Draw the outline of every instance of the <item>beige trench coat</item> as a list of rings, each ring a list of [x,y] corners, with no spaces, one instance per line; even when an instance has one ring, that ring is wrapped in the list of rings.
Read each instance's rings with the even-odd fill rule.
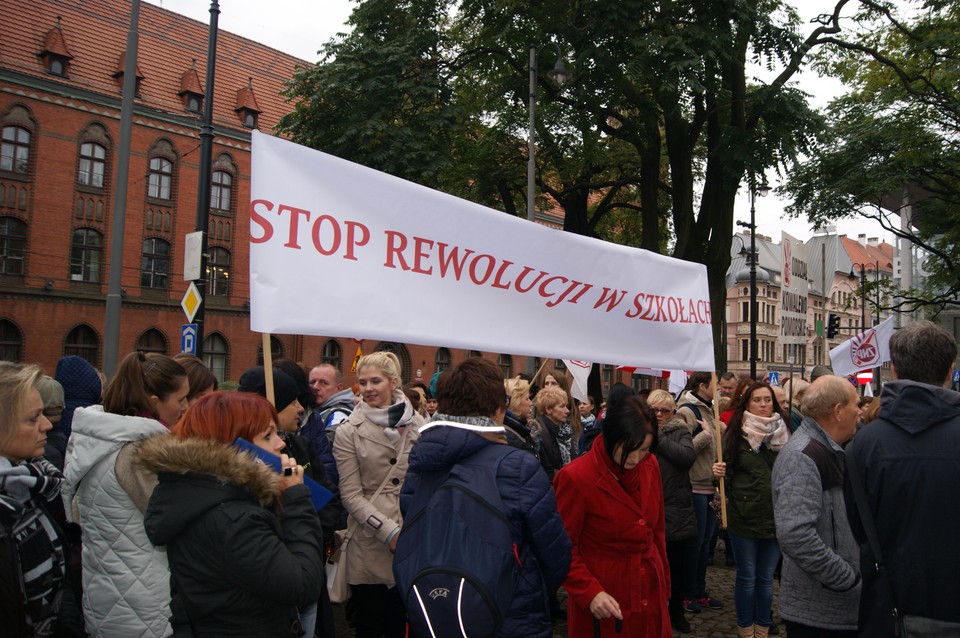
[[[424,419],[416,413],[398,441],[392,443],[381,427],[364,418],[362,405],[338,427],[334,443],[334,454],[340,476],[340,497],[348,515],[348,532],[351,539],[347,548],[346,567],[348,584],[395,584],[392,568],[393,556],[386,539],[402,522],[399,501],[399,495],[407,470],[409,454],[419,435],[419,428]],[[376,500],[370,501],[388,474],[387,483]]]

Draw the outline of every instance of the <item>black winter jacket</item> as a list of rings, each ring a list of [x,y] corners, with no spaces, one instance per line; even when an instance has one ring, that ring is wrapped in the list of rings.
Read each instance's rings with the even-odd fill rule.
[[[552,486],[535,458],[527,453],[486,439],[473,432],[458,428],[445,421],[443,426],[432,422],[421,427],[421,435],[410,454],[408,472],[401,490],[400,503],[404,516],[423,473],[442,471],[486,446],[503,445],[504,457],[499,466],[496,481],[500,489],[500,495],[523,565],[514,595],[513,603],[497,635],[503,638],[550,638],[552,631],[547,595],[558,588],[566,577],[571,559],[571,544],[559,514]]]
[[[960,607],[957,603],[960,552],[956,548],[960,533],[960,394],[947,389],[901,379],[885,384],[880,398],[881,406],[878,418],[861,428],[846,450],[846,458],[854,457],[876,525],[884,560],[899,610],[903,614],[960,622]],[[894,635],[889,598],[875,568],[874,556],[868,545],[848,477],[845,486],[845,500],[851,531],[860,545],[860,564],[863,582],[859,618],[859,635],[874,638],[890,638]]]
[[[505,414],[504,419],[504,425],[508,444],[512,447],[527,451],[539,459],[538,445],[536,440],[528,425],[520,421],[516,417],[513,413],[508,410]]]
[[[698,533],[697,521],[692,501],[692,489],[689,477],[689,470],[696,458],[691,433],[683,417],[673,416],[660,429],[655,454],[659,462],[663,491],[665,519],[665,537],[668,542],[678,541],[696,537]]]
[[[176,635],[214,637],[294,637],[298,632],[296,625],[297,609],[317,601],[324,585],[322,532],[306,486],[297,485],[280,494],[278,474],[228,445],[209,440],[154,437],[145,441],[138,450],[140,463],[158,473],[159,483],[151,498],[144,519],[147,536],[156,545],[166,545],[171,572],[173,623]],[[283,517],[279,518],[274,510],[279,499]]]

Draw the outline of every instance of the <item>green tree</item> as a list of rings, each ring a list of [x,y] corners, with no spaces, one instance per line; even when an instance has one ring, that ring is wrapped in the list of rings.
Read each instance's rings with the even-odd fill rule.
[[[917,244],[930,255],[924,268],[932,273],[927,288],[903,291],[895,308],[905,304],[941,307],[960,296],[960,122],[960,7],[954,2],[931,1],[901,6],[907,17],[900,17],[887,3],[863,2],[855,18],[856,29],[849,29],[844,37],[832,37],[819,56],[818,65],[826,73],[839,77],[852,90],[829,104],[829,128],[807,163],[797,168],[786,188],[794,197],[793,213],[806,215],[817,226],[839,218],[861,216],[877,220],[888,232]],[[912,200],[914,226],[902,231],[898,215],[906,202]]]
[[[780,0],[678,0],[666,3],[647,0],[460,0],[362,0],[351,20],[355,32],[327,46],[322,64],[299,72],[287,92],[297,105],[280,127],[301,142],[516,214],[523,209],[528,47],[541,46],[537,126],[538,186],[565,209],[565,230],[613,239],[632,238],[640,247],[660,252],[671,246],[673,256],[707,265],[714,318],[724,314],[734,204],[743,178],[771,167],[786,167],[808,149],[821,124],[800,92],[788,84],[812,48],[839,28],[834,24],[821,25],[806,39],[799,33],[796,14]],[[559,89],[544,74],[553,64],[551,43],[555,43],[576,72],[574,81]],[[748,60],[782,72],[766,84],[748,76]],[[412,136],[425,146],[415,158],[403,155],[404,143]],[[718,366],[725,367],[719,320],[714,326]]]

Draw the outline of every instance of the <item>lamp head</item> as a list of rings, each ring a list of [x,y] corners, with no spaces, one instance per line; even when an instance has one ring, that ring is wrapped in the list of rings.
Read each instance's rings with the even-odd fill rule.
[[[551,69],[546,76],[558,86],[562,86],[567,82],[573,79],[573,73],[567,69],[562,59],[558,57],[557,61],[553,69]]]
[[[771,188],[766,179],[762,174],[761,179],[761,183],[757,187],[756,191],[758,195],[762,197],[766,197],[770,192]]]

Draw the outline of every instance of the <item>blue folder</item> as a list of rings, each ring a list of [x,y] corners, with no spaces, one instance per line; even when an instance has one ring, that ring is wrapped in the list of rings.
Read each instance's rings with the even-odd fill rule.
[[[279,473],[281,469],[281,461],[279,457],[256,446],[243,438],[237,438],[233,445],[244,451],[251,453],[262,462],[275,470]],[[333,495],[331,492],[308,476],[304,476],[304,483],[310,490],[311,500],[316,510],[319,511],[332,499]]]

